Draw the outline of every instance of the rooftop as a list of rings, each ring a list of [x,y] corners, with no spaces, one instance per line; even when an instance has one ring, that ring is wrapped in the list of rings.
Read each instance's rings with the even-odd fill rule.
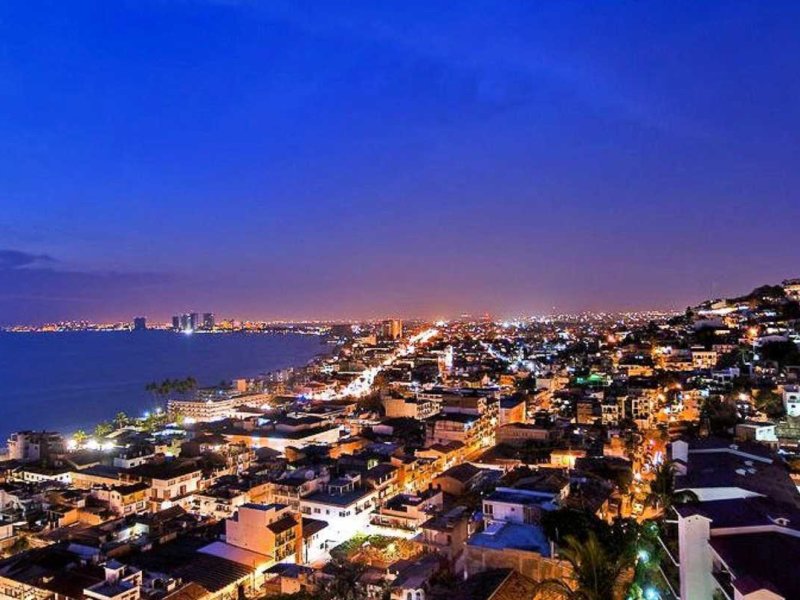
[[[736,578],[732,584],[737,587],[737,582],[745,587],[742,592],[749,592],[764,588],[776,591],[785,598],[800,598],[800,570],[791,567],[786,561],[791,557],[800,556],[800,538],[785,533],[773,532],[716,536],[710,539],[711,546],[724,562]]]
[[[371,494],[370,490],[362,488],[358,488],[352,491],[339,494],[334,494],[326,492],[316,492],[304,498],[303,500],[320,504],[326,504],[344,507],[355,503]]]
[[[437,476],[437,478],[441,478],[446,477],[454,479],[462,483],[466,483],[478,476],[483,470],[469,463],[461,463],[463,464],[456,465],[448,469]]]
[[[290,515],[287,515],[283,517],[272,523],[267,526],[270,531],[277,535],[295,527],[297,525],[297,521]]]
[[[149,552],[133,555],[130,563],[152,572],[168,574],[173,577],[179,577],[185,582],[193,582],[212,592],[216,592],[242,579],[251,573],[250,568],[232,560],[200,552],[201,548],[208,545],[204,539],[181,538],[175,541],[157,546]]]
[[[513,549],[534,552],[546,557],[550,557],[550,544],[541,526],[530,524],[521,524],[501,522],[492,522],[484,531],[475,534],[469,538],[468,545],[496,550]]]
[[[726,452],[694,453],[690,452],[686,475],[676,475],[676,489],[731,488],[738,488],[767,496],[779,501],[800,507],[800,494],[790,478],[787,469],[782,464],[754,461],[734,453]]]
[[[532,598],[536,589],[536,583],[532,580],[511,569],[494,569],[481,572],[471,576],[454,590],[453,600],[519,600],[523,598]]]
[[[553,501],[552,495],[546,494],[540,494],[526,490],[514,490],[506,488],[501,488],[486,496],[485,501],[496,502],[526,506],[538,506],[548,510],[553,510],[557,508]]]
[[[450,531],[459,523],[469,517],[468,509],[463,506],[457,506],[444,514],[438,515],[425,522],[422,526],[423,528],[438,531]]]
[[[783,504],[768,498],[760,497],[734,499],[677,504],[673,507],[680,517],[685,518],[698,515],[705,517],[712,521],[712,529],[739,527],[750,527],[774,525],[777,519],[784,519],[788,521],[787,526],[796,529],[800,529],[800,509],[790,504]]]
[[[123,471],[130,476],[152,479],[166,480],[201,471],[200,467],[193,461],[172,460],[161,463],[148,463],[129,469]]]

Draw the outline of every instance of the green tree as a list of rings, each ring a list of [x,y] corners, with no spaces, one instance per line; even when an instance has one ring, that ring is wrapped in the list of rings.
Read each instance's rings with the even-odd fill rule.
[[[366,569],[365,565],[340,558],[334,558],[326,565],[325,572],[330,577],[321,584],[317,596],[320,600],[363,600],[367,598],[366,592],[360,582],[361,577]]]
[[[583,541],[590,531],[596,531],[601,526],[599,518],[587,511],[566,508],[547,512],[542,515],[541,525],[548,538],[559,544],[563,542],[568,538],[573,538],[579,541]]]
[[[594,532],[589,532],[584,541],[571,536],[565,538],[565,546],[560,551],[560,557],[567,561],[573,569],[573,575],[570,582],[553,579],[542,581],[537,587],[534,598],[544,598],[548,594],[560,594],[563,598],[571,600],[614,600],[618,598],[623,587],[623,577],[633,564],[633,560],[627,552],[615,556],[606,549]]]
[[[754,403],[757,409],[765,414],[772,419],[776,419],[785,415],[785,411],[781,395],[771,389],[760,389],[757,393],[754,399]]]
[[[283,593],[266,595],[261,597],[261,600],[318,600],[319,596],[315,593],[303,590],[293,593]]]
[[[370,411],[379,414],[385,414],[385,412],[380,392],[376,391],[368,394],[363,397],[358,399],[357,404],[360,409]]]
[[[97,424],[94,431],[94,436],[98,438],[103,438],[105,437],[114,431],[114,427],[112,423],[107,421]]]
[[[777,362],[779,366],[783,368],[787,366],[800,364],[800,352],[797,347],[797,345],[790,341],[776,341],[763,344],[760,348],[759,353],[762,359],[769,361]]]
[[[655,477],[650,485],[650,492],[648,496],[648,501],[654,508],[666,512],[673,504],[693,501],[697,501],[697,497],[693,492],[685,490],[678,492],[675,489],[675,464],[670,461],[665,461],[658,466],[655,472]]]
[[[123,412],[118,412],[113,421],[115,428],[119,429],[123,428],[127,426],[131,423],[131,419],[127,414]]]
[[[735,426],[739,419],[737,415],[735,404],[724,400],[717,396],[713,396],[706,399],[703,405],[702,412],[702,417],[708,423],[710,431],[715,434],[720,435],[728,434],[730,429]]]
[[[12,556],[25,551],[30,548],[30,543],[27,537],[22,535],[19,535],[11,546],[10,546],[4,551],[5,556]]]

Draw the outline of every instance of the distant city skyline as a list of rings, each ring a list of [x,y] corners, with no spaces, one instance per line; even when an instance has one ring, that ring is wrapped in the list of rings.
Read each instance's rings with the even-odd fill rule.
[[[415,1],[392,4],[322,5],[303,10],[292,2],[155,1],[128,3],[43,3],[33,0],[0,6],[0,138],[5,159],[0,164],[0,325],[70,320],[119,321],[142,315],[159,322],[190,309],[252,319],[439,318],[465,312],[503,316],[594,310],[674,309],[800,275],[798,224],[800,92],[794,57],[800,55],[800,4],[788,2],[550,3],[457,3],[448,8]]]

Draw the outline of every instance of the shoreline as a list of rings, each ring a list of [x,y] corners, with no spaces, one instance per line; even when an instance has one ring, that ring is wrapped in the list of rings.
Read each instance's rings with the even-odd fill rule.
[[[61,367],[67,358],[75,365],[80,374],[67,382],[48,371],[49,380],[37,371],[5,395],[0,397],[0,409],[9,416],[8,429],[1,434],[3,444],[8,434],[22,430],[54,430],[70,436],[78,430],[92,428],[122,412],[135,417],[154,410],[153,399],[144,389],[149,382],[183,377],[193,373],[202,387],[215,386],[218,382],[239,379],[265,379],[269,374],[286,369],[307,369],[332,352],[323,335],[316,335],[317,343],[310,346],[309,334],[287,332],[280,334],[282,340],[293,337],[302,343],[287,347],[268,343],[268,339],[277,339],[278,332],[229,332],[234,334],[257,333],[262,335],[242,335],[239,339],[262,339],[266,344],[256,348],[243,347],[230,335],[201,336],[207,343],[212,338],[226,341],[225,346],[211,350],[204,348],[202,354],[196,344],[185,345],[175,341],[185,336],[167,336],[163,330],[153,330],[162,335],[141,337],[151,341],[150,348],[126,345],[114,352],[122,370],[131,369],[129,363],[137,365],[136,371],[120,378],[119,370],[102,368],[93,362],[93,355],[104,355],[103,345],[95,346],[90,354],[67,342],[51,352],[36,348],[39,364],[56,363]],[[86,336],[82,339],[108,339],[131,340],[129,336],[95,338],[89,333],[121,333],[117,331],[94,331],[23,332],[29,336],[7,336],[6,339],[57,339],[57,335],[37,337],[34,333],[64,333]],[[172,358],[173,365],[165,366],[147,351],[155,344],[158,354]],[[152,340],[166,340],[163,344]],[[230,357],[231,349],[236,356]]]

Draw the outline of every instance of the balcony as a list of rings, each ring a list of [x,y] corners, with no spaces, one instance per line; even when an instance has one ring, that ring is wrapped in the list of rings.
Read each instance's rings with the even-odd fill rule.
[[[678,525],[676,521],[664,520],[659,525],[658,538],[668,558],[675,567],[679,566],[679,556]]]
[[[730,572],[721,565],[715,564],[712,570],[712,576],[717,583],[720,590],[728,600],[733,600],[735,595]]]

